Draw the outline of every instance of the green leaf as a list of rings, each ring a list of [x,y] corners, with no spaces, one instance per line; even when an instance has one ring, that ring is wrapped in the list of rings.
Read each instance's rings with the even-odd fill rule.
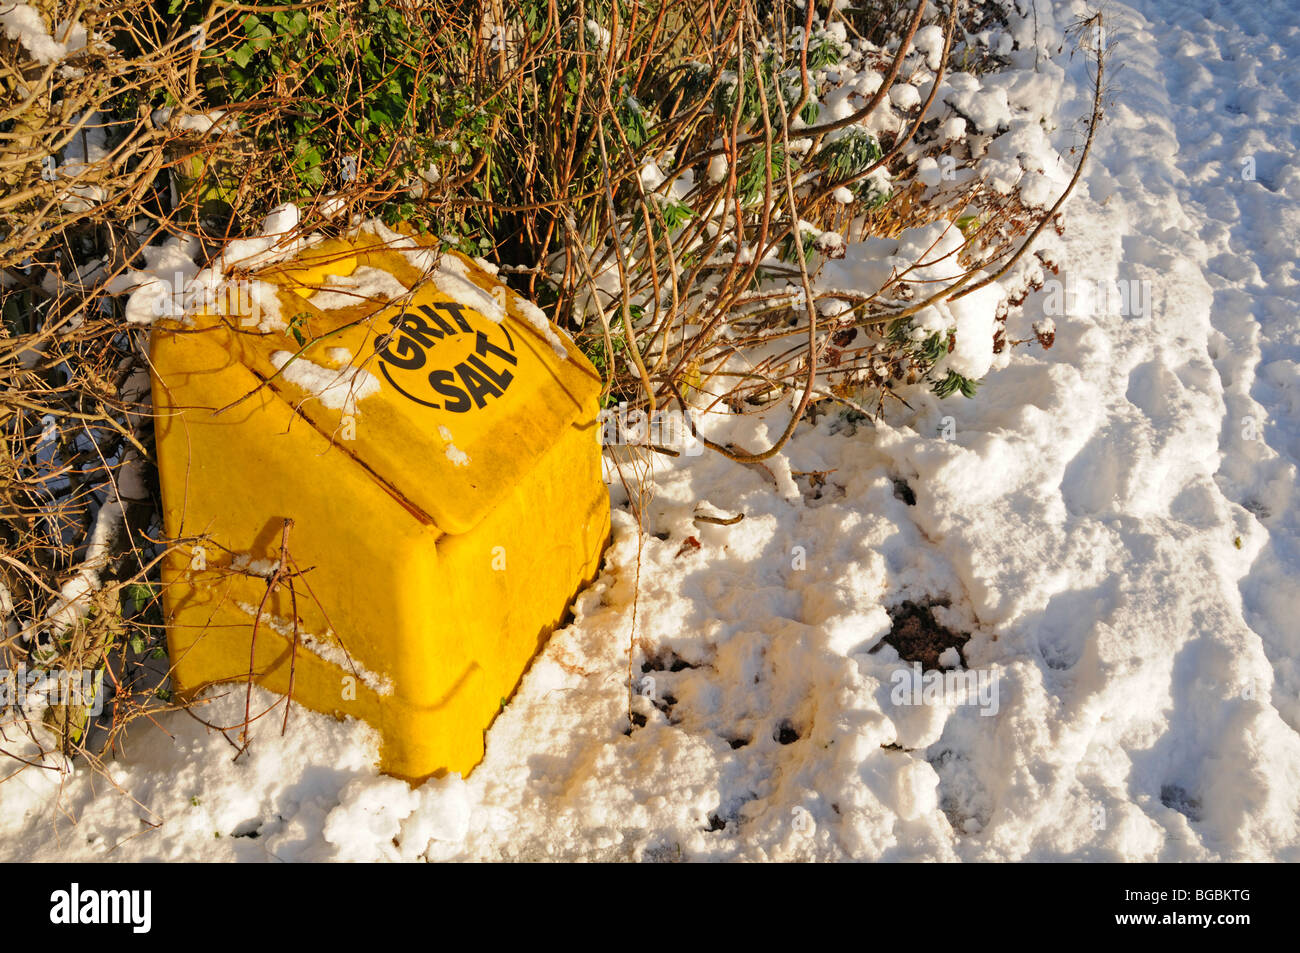
[[[301,347],[305,347],[308,340],[302,329],[310,315],[307,313],[303,312],[294,316],[288,323],[288,329],[294,338]]]
[[[135,614],[141,611],[154,597],[154,592],[149,586],[136,583],[128,585],[123,589],[127,608],[130,614]]]
[[[950,370],[942,381],[936,382],[933,386],[934,393],[941,398],[945,398],[959,392],[968,399],[975,396],[978,383],[955,372]]]
[[[244,33],[256,51],[270,47],[275,34],[254,14],[250,14],[243,20]]]

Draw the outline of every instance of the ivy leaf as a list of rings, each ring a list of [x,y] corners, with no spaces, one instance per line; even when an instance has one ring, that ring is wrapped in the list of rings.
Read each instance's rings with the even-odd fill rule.
[[[243,20],[244,33],[254,50],[262,50],[270,46],[275,35],[255,14],[250,14]]]
[[[126,586],[124,592],[128,609],[131,614],[139,613],[152,599],[154,594],[150,587],[142,584],[131,584]]]

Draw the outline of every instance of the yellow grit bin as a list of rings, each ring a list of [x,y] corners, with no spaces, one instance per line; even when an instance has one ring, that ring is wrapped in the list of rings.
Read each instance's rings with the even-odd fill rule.
[[[609,532],[608,494],[602,479],[597,424],[600,379],[588,360],[539,311],[468,259],[384,229],[311,245],[294,259],[254,274],[241,304],[155,325],[151,342],[158,459],[167,536],[185,541],[163,563],[164,600],[174,687],[187,697],[214,683],[255,681],[316,711],[359,717],[379,729],[382,770],[416,782],[445,770],[466,773],[483,758],[484,733],[580,587],[594,578]],[[279,715],[262,721],[278,731]]]

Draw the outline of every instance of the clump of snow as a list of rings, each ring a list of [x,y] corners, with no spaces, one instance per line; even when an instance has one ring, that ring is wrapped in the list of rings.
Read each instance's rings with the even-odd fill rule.
[[[833,231],[826,230],[819,233],[814,241],[814,247],[821,253],[830,257],[842,257],[846,252],[846,242],[842,235]]]
[[[884,76],[875,70],[865,69],[860,75],[854,87],[854,91],[862,97],[872,97],[879,90],[884,80]]]
[[[48,64],[64,59],[71,53],[84,49],[87,43],[87,31],[80,23],[60,24],[55,29],[55,36],[51,35],[38,11],[27,3],[3,2],[0,6],[0,27],[9,39],[18,41],[40,64]]]
[[[236,600],[235,605],[260,626],[264,625],[285,639],[292,641],[296,638],[300,647],[345,671],[356,676],[361,682],[382,697],[392,694],[393,686],[390,678],[370,671],[356,661],[331,629],[320,635],[314,634],[303,628],[300,621],[296,626],[293,619],[276,616],[251,603]],[[273,567],[270,572],[254,574],[270,576],[274,571]]]
[[[515,296],[515,305],[518,312],[551,346],[556,356],[562,359],[567,358],[568,353],[563,340],[539,306],[520,296]]]
[[[994,332],[997,304],[1005,295],[1000,285],[994,282],[957,300],[946,302],[955,332],[954,348],[940,366],[940,370],[952,370],[968,378],[979,379],[988,373],[993,361]]]
[[[240,553],[233,558],[231,565],[235,571],[270,579],[281,567],[280,560],[256,559],[247,553]]]
[[[54,634],[62,634],[74,626],[87,615],[91,608],[93,595],[102,588],[100,571],[107,567],[112,551],[111,547],[124,527],[124,509],[121,500],[109,500],[100,507],[95,517],[84,557],[77,572],[65,583],[47,613],[47,623]]]
[[[919,90],[913,85],[906,83],[898,83],[889,90],[889,98],[894,106],[902,110],[909,110],[920,104],[921,98]]]
[[[586,26],[589,37],[596,43],[601,53],[604,53],[608,51],[612,38],[610,31],[594,19],[590,19],[586,21]]]
[[[283,380],[305,391],[327,408],[341,411],[345,415],[357,415],[359,401],[380,391],[380,379],[362,367],[327,368],[300,356],[295,359],[292,351],[278,350],[269,355],[271,362]]]
[[[253,270],[290,257],[303,248],[303,240],[295,234],[301,217],[295,204],[284,204],[271,211],[264,220],[259,236],[231,241],[224,248],[220,259],[224,271],[234,269]]]
[[[945,85],[950,89],[943,97],[945,102],[971,121],[979,132],[991,134],[1011,125],[1012,113],[1006,90],[999,88],[986,89],[982,86],[978,77],[967,73],[955,73],[948,76]]]
[[[111,294],[129,293],[125,309],[127,321],[146,325],[161,317],[189,322],[189,316],[199,310],[214,309],[219,313],[235,315],[257,324],[263,332],[284,327],[276,288],[264,282],[235,277],[230,273],[250,271],[297,254],[310,242],[297,234],[299,210],[292,204],[278,207],[265,218],[260,236],[228,242],[219,256],[203,269],[196,262],[203,249],[195,236],[170,237],[160,245],[147,245],[140,250],[146,262],[142,269],[130,269],[106,285]]]
[[[409,297],[409,289],[388,271],[370,266],[360,266],[349,275],[328,275],[319,289],[308,298],[309,302],[321,311],[328,311],[352,307],[367,303],[399,301]]]
[[[187,287],[200,270],[193,258],[199,253],[198,243],[189,238],[168,238],[162,245],[147,245],[140,250],[145,260],[145,268],[137,270],[133,269],[109,282],[108,289],[110,293],[118,294],[131,290],[124,311],[127,322],[138,324],[149,324],[161,317],[182,318],[186,312],[185,296]]]
[[[505,320],[505,310],[503,304],[497,297],[487,292],[469,278],[466,266],[456,255],[422,245],[413,238],[390,229],[381,220],[375,219],[363,224],[363,229],[375,232],[388,248],[399,250],[411,265],[430,281],[437,290],[497,323]]]
[[[940,65],[944,42],[944,30],[936,24],[930,24],[918,29],[913,38],[913,48],[926,56],[926,65],[932,70],[937,70]]]
[[[257,279],[249,279],[245,286],[249,295],[249,313],[241,323],[256,321],[258,329],[264,333],[283,330],[287,328],[283,315],[279,294],[279,288],[271,283]]]
[[[719,154],[710,158],[707,168],[706,176],[709,182],[715,184],[720,183],[728,177],[729,163],[725,154]]]
[[[428,191],[428,187],[437,184],[442,178],[440,169],[436,163],[432,163],[423,169],[409,184],[409,191],[414,198],[423,198]]]
[[[487,292],[470,278],[465,264],[455,255],[445,254],[439,257],[437,269],[429,273],[434,286],[449,297],[469,307],[495,322],[500,323],[505,320],[506,313],[502,297]]]
[[[320,201],[317,205],[317,211],[320,216],[327,220],[335,219],[342,215],[347,209],[347,200],[345,196],[333,192],[322,196]]]
[[[667,180],[657,162],[649,158],[641,167],[639,177],[642,184],[645,189],[652,192]]]
[[[502,285],[491,295],[473,281],[464,262],[454,254],[439,254],[418,244],[414,239],[391,230],[377,220],[365,226],[374,230],[388,246],[402,250],[409,260],[425,274],[440,292],[498,323],[506,318],[505,295],[511,295],[516,312],[535,329],[550,345],[558,357],[566,358],[568,353],[563,340],[538,306]]]
[[[230,131],[238,128],[237,118],[219,109],[195,113],[186,113],[174,119],[175,111],[172,107],[162,107],[153,111],[150,117],[153,124],[160,128],[171,124],[176,131],[204,134],[214,131]]]
[[[952,116],[943,121],[938,132],[938,139],[943,143],[964,139],[966,135],[966,120],[959,116]]]
[[[916,178],[928,187],[938,186],[942,179],[942,172],[938,162],[933,156],[924,156],[918,163],[916,169]]]
[[[448,427],[443,425],[439,427],[439,434],[446,445],[444,454],[456,467],[465,467],[471,462],[471,458],[466,453],[455,446],[452,433]]]
[[[414,810],[420,801],[420,796],[401,781],[390,779],[375,781],[357,779],[340,792],[338,806],[332,810],[326,819],[323,831],[323,838],[335,847],[337,861],[367,863],[385,860],[392,861],[400,859],[400,852],[395,843],[403,822]]]

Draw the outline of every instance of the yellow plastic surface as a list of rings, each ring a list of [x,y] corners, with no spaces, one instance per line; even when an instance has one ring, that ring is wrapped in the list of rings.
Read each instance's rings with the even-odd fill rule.
[[[157,445],[166,532],[173,538],[194,540],[170,554],[162,567],[174,687],[187,696],[215,682],[245,681],[251,672],[262,685],[291,697],[311,709],[364,718],[382,734],[381,767],[390,774],[417,781],[445,771],[467,773],[483,756],[483,734],[549,633],[562,622],[575,591],[595,576],[609,532],[608,496],[601,475],[597,430],[598,374],[565,336],[543,336],[498,281],[463,257],[457,270],[506,311],[500,324],[465,302],[485,303],[472,292],[454,295],[456,281],[430,280],[413,259],[366,233],[351,242],[326,242],[257,276],[277,286],[283,330],[264,331],[238,315],[200,315],[190,324],[159,322],[152,337]],[[404,300],[363,298],[323,311],[307,300],[333,276],[359,274],[362,267],[384,269],[411,290]],[[323,399],[299,377],[308,360],[321,372],[370,374],[379,390],[351,402]],[[266,583],[278,564],[287,519],[287,550],[301,575],[268,595]],[[256,723],[252,732],[278,730],[279,714]]]

